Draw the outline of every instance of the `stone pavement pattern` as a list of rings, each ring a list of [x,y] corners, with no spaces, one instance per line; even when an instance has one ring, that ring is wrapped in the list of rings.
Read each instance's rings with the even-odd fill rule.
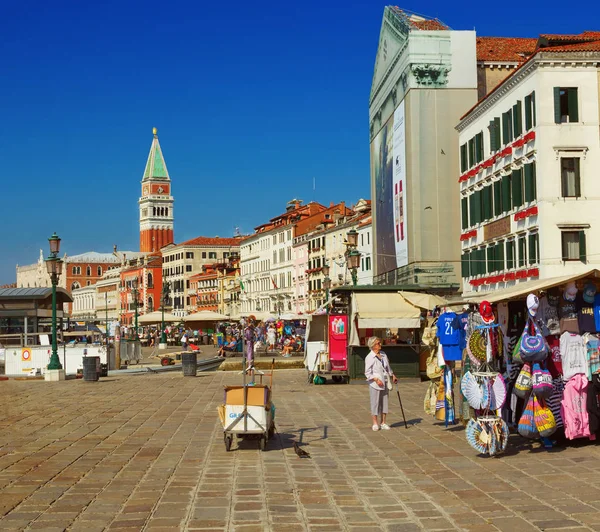
[[[241,441],[238,449],[226,454],[215,407],[222,401],[222,385],[240,383],[238,374],[218,372],[185,378],[178,373],[133,375],[106,378],[97,383],[70,381],[56,383],[9,381],[0,384],[0,530],[89,531],[100,530],[358,530],[408,531],[413,530],[600,530],[600,458],[597,445],[584,442],[548,452],[515,436],[507,454],[499,458],[479,458],[466,442],[461,427],[445,428],[421,412],[426,383],[402,381],[402,398],[410,429],[404,429],[395,396],[391,396],[393,430],[373,433],[369,424],[368,391],[364,385],[308,386],[303,370],[276,371],[274,391],[278,435],[269,442],[267,452],[260,452],[255,441]],[[298,459],[293,450],[292,441],[300,441],[313,459]]]

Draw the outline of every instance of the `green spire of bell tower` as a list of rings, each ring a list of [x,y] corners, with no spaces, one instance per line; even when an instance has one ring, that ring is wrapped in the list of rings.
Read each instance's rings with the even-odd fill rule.
[[[143,181],[144,181],[154,178],[169,180],[170,179],[166,165],[158,139],[157,133],[157,129],[153,127],[153,136],[154,136],[147,161],[143,177]]]

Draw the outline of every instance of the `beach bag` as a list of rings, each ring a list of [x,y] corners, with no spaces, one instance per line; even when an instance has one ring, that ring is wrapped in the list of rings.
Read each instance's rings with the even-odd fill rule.
[[[521,398],[525,400],[532,389],[532,379],[531,368],[529,364],[524,364],[516,380],[514,387],[513,392],[516,396]]]
[[[533,319],[529,317],[520,340],[520,349],[521,357],[524,362],[532,362],[541,361],[546,358],[548,351],[548,346],[538,326]]]
[[[589,423],[589,417],[587,409],[587,390],[588,384],[587,377],[582,374],[576,374],[566,383],[561,404],[561,416],[563,420],[565,431],[565,435],[569,440],[590,436]]]
[[[426,392],[424,403],[424,410],[427,415],[434,416],[436,408],[437,396],[438,383],[431,381]]]
[[[441,378],[443,371],[438,365],[436,349],[431,349],[430,352],[431,353],[428,358],[426,364],[426,373],[428,378],[432,380]]]
[[[436,420],[441,421],[445,421],[446,416],[445,409],[445,387],[443,379],[441,378],[439,386],[437,390],[436,400],[435,415]]]
[[[543,399],[539,399],[534,395],[533,399],[534,403],[534,418],[536,427],[541,437],[550,437],[556,430],[556,423],[552,412]]]
[[[546,368],[542,369],[539,363],[535,363],[533,367],[532,380],[532,387],[534,395],[539,399],[548,399],[552,395],[553,391],[552,378],[550,373]]]
[[[520,435],[526,438],[535,439],[539,437],[539,434],[535,423],[534,414],[534,397],[535,396],[531,395],[523,412],[518,424],[518,431]]]

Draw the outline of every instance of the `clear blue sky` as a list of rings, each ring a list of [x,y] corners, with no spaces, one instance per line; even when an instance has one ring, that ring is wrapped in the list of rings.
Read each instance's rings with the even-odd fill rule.
[[[1,12],[0,156],[3,226],[0,257],[0,284],[16,281],[15,265],[35,263],[41,249],[48,250],[47,237],[56,230],[63,239],[62,249],[71,255],[87,251],[111,252],[115,243],[122,249],[139,250],[138,200],[141,179],[152,137],[151,128],[156,125],[172,181],[175,204],[175,240],[180,241],[198,236],[230,236],[237,225],[245,232],[281,212],[288,199],[355,202],[359,197],[369,197],[368,99],[384,3],[362,0],[342,4],[326,1],[190,2],[136,2],[121,0],[53,2],[4,0]],[[454,3],[438,1],[403,3],[401,7],[438,17],[454,29],[476,29],[479,35],[534,36],[542,32],[565,33],[600,29],[599,4],[588,3],[583,10],[551,2],[510,2],[494,6],[471,1]]]

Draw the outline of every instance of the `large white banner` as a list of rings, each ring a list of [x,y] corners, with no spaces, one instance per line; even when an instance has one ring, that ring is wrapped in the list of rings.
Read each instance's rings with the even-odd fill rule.
[[[393,190],[394,236],[397,267],[402,267],[408,265],[407,223],[406,214],[407,210],[406,185],[406,144],[405,111],[405,102],[403,99],[400,104],[396,109],[394,113],[393,128]]]

